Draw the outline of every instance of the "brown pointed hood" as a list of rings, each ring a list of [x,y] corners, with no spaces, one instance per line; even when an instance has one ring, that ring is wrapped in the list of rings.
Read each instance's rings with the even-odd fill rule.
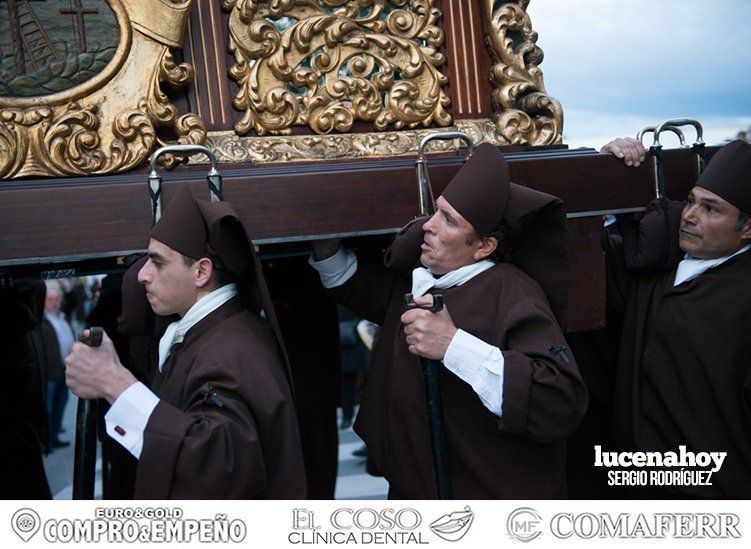
[[[496,230],[506,211],[510,190],[510,176],[507,162],[496,146],[484,142],[476,148],[472,155],[459,170],[441,195],[458,212],[475,227],[486,233]]]
[[[708,190],[747,213],[751,213],[751,144],[737,140],[722,147],[713,157],[695,184]]]
[[[183,184],[168,205],[163,214],[150,233],[150,237],[187,256],[196,259],[207,257],[214,263],[215,268],[227,270],[236,274],[244,273],[252,263],[252,247],[242,224],[233,207],[225,202],[214,202],[194,198],[187,184]]]

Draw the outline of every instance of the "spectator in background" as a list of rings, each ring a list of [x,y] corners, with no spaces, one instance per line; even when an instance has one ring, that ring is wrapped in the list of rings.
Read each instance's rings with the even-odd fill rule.
[[[96,295],[98,292],[100,282],[98,276],[91,276],[87,277],[78,277],[70,279],[63,279],[59,281],[63,294],[63,299],[62,310],[76,334],[81,333],[86,326],[86,319],[93,309],[96,303]]]
[[[64,361],[70,347],[74,341],[74,332],[62,312],[63,294],[59,286],[51,284],[47,287],[41,331],[45,349],[45,369],[47,380],[47,392],[46,399],[49,422],[49,441],[51,449],[68,446],[71,442],[60,440],[59,435],[61,428],[63,415],[68,399],[69,391],[65,381],[65,368]]]

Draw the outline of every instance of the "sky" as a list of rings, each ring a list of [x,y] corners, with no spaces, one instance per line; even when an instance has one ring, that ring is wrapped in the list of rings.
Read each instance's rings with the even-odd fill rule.
[[[547,92],[561,102],[564,110],[564,142],[573,147],[586,146],[599,147],[614,137],[635,134],[645,126],[658,124],[670,118],[695,118],[704,125],[706,143],[719,143],[751,125],[751,0],[551,0],[531,0],[528,11],[545,57],[542,65]],[[660,137],[666,146],[677,146],[677,139]],[[694,140],[694,130],[686,127],[685,134],[690,143]]]

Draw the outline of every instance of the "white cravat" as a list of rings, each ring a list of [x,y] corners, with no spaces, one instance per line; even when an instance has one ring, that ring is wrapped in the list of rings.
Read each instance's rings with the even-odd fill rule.
[[[428,269],[423,267],[419,267],[413,270],[412,277],[412,293],[415,298],[422,296],[429,290],[434,287],[438,289],[446,289],[452,287],[461,285],[481,273],[493,267],[494,263],[488,259],[465,266],[445,274],[438,278]]]
[[[693,258],[688,253],[680,263],[676,271],[674,286],[677,286],[685,282],[692,280],[710,269],[718,266],[735,256],[748,251],[751,247],[751,245],[747,245],[731,255],[720,258],[703,260]]]
[[[219,288],[200,298],[187,312],[184,317],[168,326],[159,343],[159,371],[161,372],[164,364],[170,353],[170,349],[174,344],[182,342],[186,334],[192,327],[209,314],[238,294],[237,288],[236,284],[229,284]]]

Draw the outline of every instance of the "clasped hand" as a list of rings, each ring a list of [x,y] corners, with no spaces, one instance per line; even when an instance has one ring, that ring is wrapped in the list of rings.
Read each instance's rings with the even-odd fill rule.
[[[441,311],[435,313],[428,310],[417,308],[406,311],[400,318],[403,325],[409,352],[429,359],[438,360],[443,360],[450,343],[457,331],[448,310],[444,307]],[[431,307],[433,302],[433,296],[428,294],[415,299],[415,303],[420,306]]]

